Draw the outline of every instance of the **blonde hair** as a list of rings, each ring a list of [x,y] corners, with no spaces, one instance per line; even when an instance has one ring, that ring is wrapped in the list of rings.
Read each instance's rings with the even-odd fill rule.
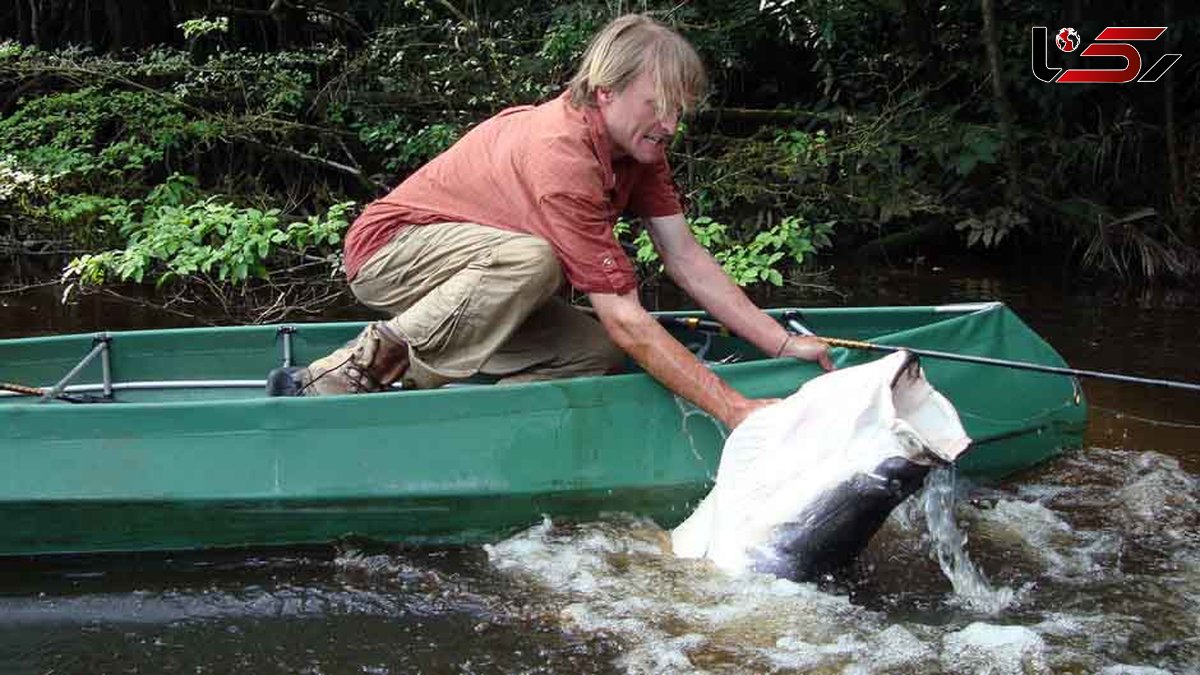
[[[662,114],[672,111],[685,112],[691,109],[703,94],[706,86],[705,69],[696,51],[686,40],[671,28],[645,15],[629,14],[613,20],[593,38],[584,55],[578,70],[569,83],[570,99],[575,106],[595,106],[595,90],[604,88],[619,92],[645,71],[650,73],[655,83],[657,111]]]

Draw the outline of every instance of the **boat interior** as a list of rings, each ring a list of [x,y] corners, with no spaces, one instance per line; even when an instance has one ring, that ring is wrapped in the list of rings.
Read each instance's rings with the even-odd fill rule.
[[[211,327],[98,333],[0,340],[0,406],[18,405],[229,400],[264,397],[267,373],[275,367],[303,365],[328,353],[356,335],[363,323],[348,322],[280,325]],[[854,340],[871,340],[906,334],[956,317],[1001,307],[997,302],[930,307],[780,309],[769,312],[792,330]],[[707,364],[716,367],[729,367],[771,358],[698,312],[655,313],[664,327]],[[485,378],[475,378],[452,386],[485,386],[491,383]],[[637,365],[629,361],[627,372],[639,372]]]

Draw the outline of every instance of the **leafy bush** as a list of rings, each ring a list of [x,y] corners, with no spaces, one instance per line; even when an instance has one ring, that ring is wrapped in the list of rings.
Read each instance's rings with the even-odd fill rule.
[[[358,126],[359,136],[365,145],[385,156],[384,167],[391,172],[403,170],[414,170],[448,148],[459,139],[463,131],[458,125],[451,123],[436,123],[424,126],[414,131],[410,130],[408,121],[403,118],[391,118],[377,124],[363,124]]]
[[[116,225],[128,242],[125,248],[80,256],[70,261],[64,273],[64,279],[77,280],[82,285],[99,285],[114,280],[141,283],[152,280],[158,285],[173,280],[196,276],[242,284],[253,278],[269,278],[272,264],[283,258],[311,255],[313,250],[328,252],[339,243],[348,223],[346,215],[355,203],[344,202],[333,205],[324,216],[283,225],[280,210],[238,207],[215,196],[196,200],[194,181],[182,176],[172,176],[170,180],[154,189],[146,198],[113,206],[101,219]]]
[[[178,27],[182,30],[184,37],[189,40],[213,33],[228,33],[229,29],[229,19],[225,16],[220,16],[213,18],[203,17],[182,22]]]
[[[53,185],[53,177],[26,170],[11,156],[0,155],[0,204],[7,203],[18,207],[27,205],[30,200],[46,195]]]
[[[1190,71],[1175,69],[1178,85],[1112,89],[1045,87],[1028,73],[1028,27],[1056,10],[1052,3],[1000,4],[998,42],[1004,91],[1013,113],[1002,128],[1000,106],[981,75],[989,72],[978,4],[907,3],[894,13],[869,0],[699,0],[690,3],[520,2],[454,3],[413,0],[401,3],[273,3],[271,12],[242,11],[212,16],[213,7],[171,3],[114,46],[112,31],[90,29],[92,20],[116,20],[124,3],[92,3],[87,23],[74,7],[40,16],[43,46],[58,39],[57,50],[0,40],[0,84],[7,117],[0,118],[0,173],[40,176],[45,182],[1,185],[0,221],[92,251],[118,248],[136,234],[139,250],[164,250],[126,268],[156,281],[189,231],[229,263],[227,275],[255,278],[265,265],[290,264],[289,253],[238,260],[206,223],[242,221],[247,232],[281,231],[334,203],[371,199],[458,139],[465,129],[504,107],[547,100],[561,90],[594,31],[618,13],[644,10],[679,27],[701,53],[713,81],[706,104],[671,148],[671,163],[685,189],[693,225],[740,283],[777,282],[813,253],[778,238],[794,226],[818,250],[836,222],[841,248],[906,239],[997,255],[1007,250],[1073,250],[1082,265],[1117,275],[1179,274],[1195,267],[1200,191],[1194,190],[1197,88],[1183,86]],[[195,177],[195,194],[166,208],[137,202],[175,171]],[[1166,35],[1175,50],[1200,31],[1198,19],[1180,15]],[[653,255],[644,236],[637,240],[643,265]],[[273,205],[254,214],[242,204]],[[296,244],[270,241],[273,252]]]
[[[141,91],[115,91],[89,86],[78,90],[51,94],[24,101],[14,114],[0,120],[0,152],[33,171],[54,176],[62,183],[79,186],[102,186],[124,178],[128,173],[145,171],[161,164],[169,151],[204,138],[204,126],[193,123],[169,97],[158,93]]]
[[[800,216],[789,216],[743,240],[734,236],[729,226],[704,215],[689,221],[689,226],[698,243],[711,253],[735,282],[742,287],[763,281],[776,286],[784,285],[784,274],[801,266],[816,252],[831,245],[830,237],[834,222],[808,224]],[[660,259],[647,230],[643,229],[629,242],[635,250],[635,262],[646,268],[661,268]],[[614,230],[617,237],[629,239],[633,233],[630,223],[622,219]]]
[[[0,42],[0,62],[16,59],[23,53],[24,49],[21,44],[10,40],[4,40]]]

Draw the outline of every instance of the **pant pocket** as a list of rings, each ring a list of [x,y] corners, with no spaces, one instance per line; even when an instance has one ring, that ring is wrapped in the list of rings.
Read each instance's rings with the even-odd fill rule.
[[[472,298],[478,291],[486,272],[486,265],[473,265],[462,269],[423,297],[395,319],[399,328],[412,347],[418,351],[441,351],[449,345],[461,318]]]

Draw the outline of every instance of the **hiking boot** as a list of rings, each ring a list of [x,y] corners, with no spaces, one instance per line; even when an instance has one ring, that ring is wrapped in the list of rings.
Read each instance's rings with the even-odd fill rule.
[[[268,375],[267,392],[269,396],[303,396],[366,393],[386,390],[404,375],[409,366],[409,348],[406,342],[382,322],[370,323],[354,340],[329,355],[315,361],[305,368],[277,368]]]

